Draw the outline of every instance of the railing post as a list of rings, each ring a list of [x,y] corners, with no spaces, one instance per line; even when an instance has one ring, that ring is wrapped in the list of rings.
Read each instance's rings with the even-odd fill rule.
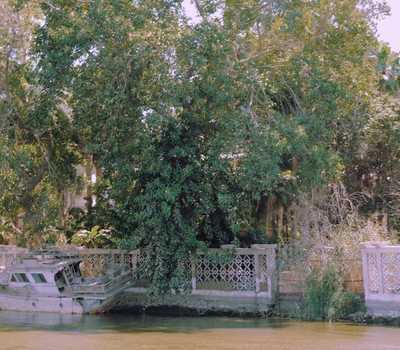
[[[377,257],[377,270],[379,275],[378,279],[379,283],[379,294],[383,295],[384,293],[384,281],[383,276],[382,257],[382,250],[379,248],[377,248],[375,253]]]
[[[368,299],[370,290],[369,289],[369,283],[370,285],[369,279],[369,275],[370,265],[369,267],[367,252],[364,245],[361,250],[362,256],[362,264],[363,278],[364,294],[366,299]]]
[[[270,245],[272,246],[268,248],[267,257],[267,268],[268,274],[267,272],[268,278],[268,293],[270,298],[272,299],[275,295],[277,286],[277,282],[276,259],[276,245]]]
[[[197,259],[195,254],[194,254],[192,255],[191,256],[191,263],[190,261],[191,267],[191,282],[192,292],[196,290],[197,286],[196,273],[196,267]]]
[[[254,253],[255,265],[255,279],[256,287],[255,285],[256,291],[256,293],[259,293],[260,291],[261,276],[260,261],[260,256],[255,249]]]
[[[130,252],[131,256],[131,271],[132,277],[135,277],[135,273],[137,272],[138,266],[138,250],[134,250]]]
[[[275,283],[276,271],[276,245],[266,244],[255,244],[251,246],[254,250],[255,264],[256,288],[256,294],[262,291],[261,289],[262,283],[267,283],[267,293],[269,298],[272,299],[275,293],[276,281]]]

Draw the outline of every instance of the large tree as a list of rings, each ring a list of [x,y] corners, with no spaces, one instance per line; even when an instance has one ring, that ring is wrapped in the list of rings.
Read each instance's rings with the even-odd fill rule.
[[[17,63],[18,75],[12,97],[5,102],[10,127],[5,131],[1,176],[6,180],[0,192],[4,209],[7,203],[18,204],[0,216],[16,218],[20,209],[27,215],[39,210],[42,216],[55,217],[46,224],[56,224],[57,215],[49,216],[44,202],[59,207],[62,190],[76,182],[73,166],[90,157],[100,176],[95,190],[97,201],[84,216],[83,223],[88,229],[99,226],[113,229],[114,237],[120,245],[140,247],[149,258],[148,269],[154,292],[160,293],[181,287],[182,276],[187,272],[183,263],[195,250],[235,240],[241,233],[255,229],[265,201],[274,198],[286,205],[299,193],[327,184],[347,173],[364,139],[359,130],[371,117],[371,102],[379,92],[380,76],[376,68],[378,43],[373,33],[372,18],[382,12],[374,1],[339,0],[329,1],[195,1],[202,20],[194,25],[185,17],[181,1],[166,0],[124,1],[98,0],[38,1],[42,16],[35,31],[33,48],[28,66]],[[18,194],[29,197],[29,201],[14,201]],[[19,112],[10,108],[22,99]]]
[[[34,27],[43,22],[44,18],[37,3],[33,1],[20,7],[7,1],[3,0],[0,3],[1,12],[0,43],[0,145],[1,152],[0,161],[0,211],[1,233],[6,240],[8,236],[14,236],[18,244],[25,244],[30,241],[41,241],[41,236],[50,237],[61,223],[63,202],[62,191],[74,182],[74,165],[77,161],[77,153],[73,148],[70,132],[70,123],[64,109],[65,104],[52,98],[38,81],[34,70],[37,60],[32,54],[31,49]]]

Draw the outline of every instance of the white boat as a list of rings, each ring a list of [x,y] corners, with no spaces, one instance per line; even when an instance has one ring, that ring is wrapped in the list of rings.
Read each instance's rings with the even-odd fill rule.
[[[110,268],[102,277],[86,278],[82,277],[80,269],[81,258],[75,257],[58,255],[54,252],[39,252],[24,255],[15,259],[14,263],[4,267],[0,277],[0,310],[53,312],[79,314],[86,313],[100,313],[109,310],[117,300],[123,290],[130,286],[131,274],[127,267],[122,266]]]

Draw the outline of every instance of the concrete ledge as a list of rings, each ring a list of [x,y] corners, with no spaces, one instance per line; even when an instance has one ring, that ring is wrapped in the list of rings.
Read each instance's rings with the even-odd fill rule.
[[[392,317],[400,317],[400,303],[398,302],[389,301],[381,300],[367,300],[366,304],[367,308],[367,313],[373,316]]]
[[[213,290],[201,289],[197,289],[192,291],[192,295],[213,296],[221,297],[226,298],[265,298],[270,299],[269,294],[266,292],[257,292],[259,293],[248,291],[249,292],[227,291]]]
[[[302,309],[303,301],[303,293],[280,293],[277,304],[277,308],[276,312],[281,316],[300,317]]]
[[[165,296],[159,299],[154,299],[136,289],[130,288],[121,295],[120,299],[116,304],[115,309],[119,310],[132,308],[163,307],[180,307],[194,310],[199,313],[216,312],[231,312],[239,314],[255,313],[270,313],[273,307],[273,303],[270,298],[253,296],[220,296],[213,294],[200,295],[196,294],[191,294],[171,295]]]

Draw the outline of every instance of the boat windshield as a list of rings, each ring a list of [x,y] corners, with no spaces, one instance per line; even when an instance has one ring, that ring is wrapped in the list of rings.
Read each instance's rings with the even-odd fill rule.
[[[55,275],[55,282],[57,287],[60,292],[63,292],[67,284],[64,276],[62,272],[63,271],[58,271]]]
[[[73,269],[75,278],[76,277],[82,277],[81,271],[80,268],[80,262],[76,262],[78,263],[73,264]]]

